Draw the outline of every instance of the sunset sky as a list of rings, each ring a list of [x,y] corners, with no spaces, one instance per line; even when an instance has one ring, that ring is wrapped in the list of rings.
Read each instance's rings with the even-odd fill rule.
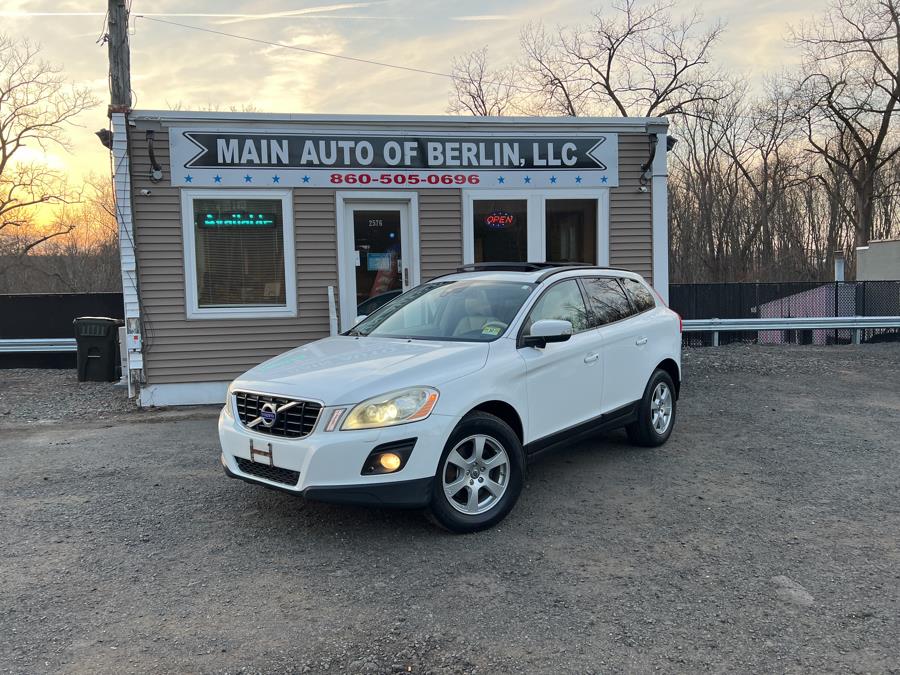
[[[610,2],[575,0],[385,0],[366,2],[331,0],[292,2],[270,0],[184,2],[135,0],[131,12],[230,33],[441,72],[449,71],[451,57],[488,45],[491,61],[500,64],[517,58],[519,30],[529,21],[571,25],[589,21],[591,9],[608,7]],[[441,114],[446,111],[449,82],[445,78],[377,67],[247,42],[137,18],[132,20],[132,82],[138,109],[252,106],[261,111],[286,112]],[[0,29],[16,37],[26,37],[41,43],[47,60],[62,65],[72,82],[92,88],[103,103],[79,118],[79,126],[69,129],[73,153],[57,152],[43,159],[74,174],[109,172],[109,157],[92,132],[106,126],[107,78],[106,47],[95,43],[103,31],[104,0],[1,0]],[[789,64],[795,57],[782,42],[788,26],[803,21],[824,8],[825,0],[707,0],[696,3],[676,3],[676,11],[699,7],[707,21],[724,20],[728,30],[716,53],[721,62],[756,80],[765,73]]]

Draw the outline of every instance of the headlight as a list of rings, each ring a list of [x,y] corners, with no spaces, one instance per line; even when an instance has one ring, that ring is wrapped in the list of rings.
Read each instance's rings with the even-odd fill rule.
[[[228,386],[224,406],[224,410],[225,414],[229,419],[233,419],[233,410],[232,397],[234,385],[232,384]]]
[[[389,393],[369,399],[354,407],[342,425],[342,430],[353,430],[383,427],[421,420],[428,417],[436,404],[439,394],[438,390],[428,387],[415,387]]]

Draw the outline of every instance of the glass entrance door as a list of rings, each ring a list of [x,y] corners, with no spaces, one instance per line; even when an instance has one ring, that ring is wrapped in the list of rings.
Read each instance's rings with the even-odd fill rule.
[[[345,330],[354,324],[357,316],[369,314],[418,283],[418,258],[411,220],[411,210],[409,201],[389,200],[346,201],[340,240],[341,252],[340,289],[341,323]]]
[[[353,210],[353,222],[355,281],[357,315],[367,315],[403,291],[404,286],[402,214],[399,208],[377,209],[360,208]]]

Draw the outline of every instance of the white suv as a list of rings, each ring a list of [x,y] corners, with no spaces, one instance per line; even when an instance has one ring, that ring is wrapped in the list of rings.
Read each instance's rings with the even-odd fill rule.
[[[515,263],[470,265],[408,291],[368,316],[347,333],[304,345],[253,368],[231,384],[218,426],[222,450],[221,461],[228,476],[326,501],[429,509],[437,521],[451,531],[466,532],[488,528],[503,519],[519,498],[527,460],[542,451],[601,430],[625,426],[631,441],[643,445],[662,445],[672,433],[680,384],[680,317],[661,303],[639,275],[626,271],[582,266]]]

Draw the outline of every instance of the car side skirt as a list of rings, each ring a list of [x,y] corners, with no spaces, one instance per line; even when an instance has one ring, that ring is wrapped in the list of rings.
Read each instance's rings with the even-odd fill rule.
[[[638,400],[569,428],[554,433],[528,443],[524,447],[526,455],[529,460],[547,451],[556,449],[563,444],[569,444],[599,433],[624,426],[636,421],[641,400]]]

